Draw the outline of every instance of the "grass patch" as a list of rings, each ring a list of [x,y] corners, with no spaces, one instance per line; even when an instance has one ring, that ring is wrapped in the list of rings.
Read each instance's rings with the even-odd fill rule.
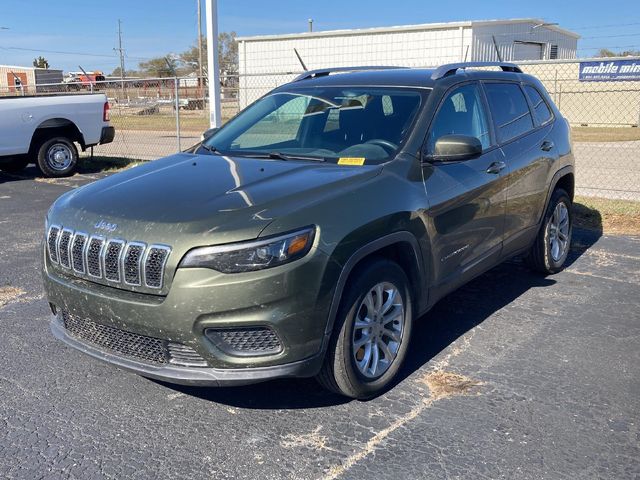
[[[572,127],[572,140],[575,142],[607,142],[630,141],[635,141],[640,140],[640,128],[634,127]]]
[[[142,160],[119,157],[95,156],[93,158],[89,157],[82,158],[79,164],[78,173],[90,173],[109,172],[111,173],[133,167],[146,162]]]
[[[640,202],[621,200],[615,200],[592,197],[577,196],[574,201],[574,225],[578,227],[593,230],[601,231],[606,234],[621,234],[640,235]]]

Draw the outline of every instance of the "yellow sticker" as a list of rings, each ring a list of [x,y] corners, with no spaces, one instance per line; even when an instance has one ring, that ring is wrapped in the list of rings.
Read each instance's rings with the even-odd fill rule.
[[[338,160],[337,164],[342,165],[364,165],[365,161],[365,157],[340,157]]]

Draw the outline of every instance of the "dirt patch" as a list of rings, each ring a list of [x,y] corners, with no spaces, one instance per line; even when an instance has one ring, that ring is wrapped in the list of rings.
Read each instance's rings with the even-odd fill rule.
[[[2,286],[0,289],[0,308],[16,300],[27,292],[19,288],[8,286]]]
[[[605,142],[628,141],[635,141],[640,140],[640,128],[635,127],[571,127],[573,142]]]
[[[584,197],[580,196],[575,198],[574,207],[574,225],[577,227],[599,231],[605,234],[634,235],[640,235],[640,202],[629,201],[625,200],[614,200],[592,197]]]
[[[454,396],[472,394],[475,389],[484,383],[469,378],[465,376],[458,374],[441,370],[436,370],[426,374],[420,381],[429,387],[431,400],[437,400]]]
[[[291,448],[302,447],[310,448],[316,450],[333,450],[326,445],[327,440],[326,436],[320,435],[320,431],[322,430],[322,426],[318,426],[315,430],[307,434],[302,434],[298,435],[294,434],[287,434],[280,443],[282,447],[289,449]]]

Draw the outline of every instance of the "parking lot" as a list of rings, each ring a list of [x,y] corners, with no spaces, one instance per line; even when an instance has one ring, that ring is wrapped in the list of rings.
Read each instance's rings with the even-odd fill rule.
[[[439,302],[418,324],[401,382],[385,395],[367,402],[351,401],[323,392],[312,379],[270,382],[254,386],[216,389],[179,387],[152,381],[101,363],[62,345],[49,334],[49,310],[42,291],[39,269],[44,214],[53,200],[64,192],[104,175],[100,173],[57,180],[38,179],[32,166],[21,176],[0,175],[0,350],[0,478],[237,478],[276,479],[449,478],[570,479],[581,478],[632,479],[640,477],[640,237],[605,236],[589,231],[576,232],[568,269],[548,279],[530,273],[517,259],[494,269]]]

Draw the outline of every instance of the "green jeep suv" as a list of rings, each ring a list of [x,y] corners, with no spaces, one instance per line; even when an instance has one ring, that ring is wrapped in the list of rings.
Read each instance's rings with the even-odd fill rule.
[[[444,295],[508,258],[524,253],[531,267],[549,275],[562,269],[571,241],[574,168],[569,127],[540,82],[511,64],[464,63],[424,69],[374,67],[310,71],[265,95],[190,150],[115,174],[62,195],[47,212],[44,248],[44,284],[53,315],[51,330],[57,338],[89,355],[149,377],[175,383],[214,386],[245,384],[283,377],[316,377],[326,388],[354,398],[369,398],[391,386],[407,354],[414,322]]]

